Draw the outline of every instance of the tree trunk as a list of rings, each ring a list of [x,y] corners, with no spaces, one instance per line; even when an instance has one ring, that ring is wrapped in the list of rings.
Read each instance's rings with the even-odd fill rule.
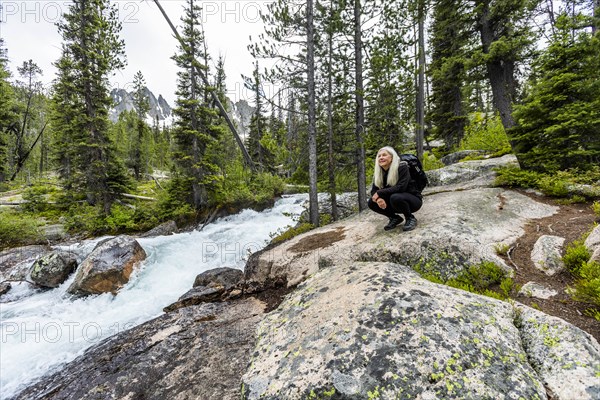
[[[598,28],[599,23],[600,25],[600,0],[595,0],[594,3],[594,7],[593,14],[594,16],[592,28],[592,35],[596,35]]]
[[[516,83],[514,74],[515,64],[513,60],[504,60],[492,59],[486,63],[486,66],[492,92],[493,104],[500,115],[501,121],[506,131],[515,125],[512,115],[512,103],[516,88]],[[481,3],[481,14],[478,22],[482,43],[483,53],[489,54],[491,45],[496,39],[494,35],[494,31],[490,17],[489,2],[486,0]]]
[[[425,123],[424,117],[425,72],[425,50],[424,23],[425,17],[424,6],[424,0],[419,0],[418,7],[418,83],[416,103],[416,123],[417,127],[415,136],[417,157],[421,160],[423,159],[423,143]]]
[[[354,37],[355,55],[356,113],[356,125],[355,129],[356,135],[356,158],[358,189],[358,201],[359,211],[364,211],[367,207],[366,177],[365,174],[365,157],[364,140],[363,140],[365,120],[364,111],[364,101],[363,97],[364,93],[363,84],[362,57],[362,35],[360,18],[361,16],[361,7],[360,0],[354,0]]]
[[[313,9],[313,0],[307,0],[307,72],[308,116],[309,171],[309,182],[310,186],[309,195],[309,211],[310,223],[315,226],[319,226],[318,198],[317,183],[317,160],[316,137],[315,77],[314,56],[314,32]]]
[[[329,188],[332,218],[335,222],[339,217],[338,212],[336,194],[335,169],[335,161],[333,145],[333,120],[332,111],[332,70],[333,36],[331,32],[328,33],[328,58],[327,103],[328,144],[328,168]]]

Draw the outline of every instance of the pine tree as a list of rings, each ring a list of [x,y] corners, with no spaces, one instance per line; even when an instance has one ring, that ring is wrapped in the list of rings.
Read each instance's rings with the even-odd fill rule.
[[[433,14],[433,20],[430,30],[431,54],[432,61],[430,67],[432,93],[431,98],[432,109],[428,117],[435,129],[434,136],[442,138],[448,151],[458,147],[464,135],[467,118],[463,96],[463,91],[466,78],[467,47],[470,31],[467,11],[464,3],[456,0],[442,0],[435,3]]]
[[[46,122],[45,111],[46,105],[41,82],[38,80],[38,76],[42,74],[41,68],[32,60],[27,60],[17,69],[22,80],[17,81],[16,87],[17,101],[21,105],[19,111],[20,117],[17,129],[13,131],[14,135],[14,143],[13,160],[14,169],[10,179],[14,180],[29,158],[43,134],[45,130]]]
[[[476,57],[481,59],[486,68],[487,75],[493,96],[493,104],[500,116],[504,128],[509,129],[514,126],[514,120],[512,116],[512,107],[517,98],[517,69],[519,64],[526,60],[533,41],[531,27],[529,23],[533,6],[538,0],[474,0],[475,7],[474,11],[475,27],[481,37],[481,48]]]
[[[582,15],[571,16],[565,13],[557,18],[555,33],[549,46],[535,63],[532,76],[531,88],[522,105],[515,107],[514,117],[517,124],[508,134],[522,168],[543,171],[554,171],[577,167],[587,169],[600,162],[600,78],[598,74],[600,70],[600,37],[596,34],[592,36],[588,31],[578,29],[581,25]]]
[[[246,144],[249,153],[252,158],[258,165],[260,170],[267,170],[273,167],[273,156],[265,147],[262,142],[264,136],[267,132],[268,127],[267,123],[267,119],[264,114],[262,96],[262,89],[259,71],[258,62],[256,62],[253,74],[253,78],[251,82],[246,81],[246,87],[253,91],[255,99],[254,112],[251,118],[248,135],[246,139]]]
[[[63,145],[57,147],[57,156],[61,161],[63,182],[67,188],[81,189],[89,205],[101,205],[104,213],[109,213],[116,194],[124,190],[128,183],[123,166],[114,156],[108,133],[109,124],[108,113],[112,101],[109,95],[109,85],[108,78],[113,71],[124,66],[124,42],[117,37],[121,28],[117,18],[117,9],[106,0],[74,0],[58,27],[63,39],[62,54],[56,65],[58,73],[53,99],[53,127]]]
[[[17,119],[17,115],[15,111],[15,97],[14,90],[8,79],[11,76],[7,66],[7,61],[3,44],[3,39],[0,37],[0,183],[4,181],[8,178],[9,169],[8,158],[8,134],[16,129]]]
[[[150,150],[152,137],[150,134],[150,128],[145,120],[147,114],[150,108],[145,80],[141,71],[139,71],[135,74],[133,83],[134,87],[133,98],[133,105],[136,113],[135,134],[132,145],[132,153],[130,159],[129,167],[133,169],[136,180],[139,180],[143,174],[148,172],[149,165]]]
[[[178,74],[176,107],[173,112],[176,117],[175,124],[172,132],[176,147],[173,157],[176,165],[175,181],[172,187],[177,191],[176,195],[192,205],[195,209],[199,209],[208,204],[208,190],[216,179],[215,174],[217,167],[204,157],[208,145],[219,137],[222,131],[217,114],[208,102],[208,91],[215,89],[203,85],[194,67],[199,60],[205,60],[207,56],[204,49],[204,38],[200,30],[201,14],[201,9],[194,0],[188,0],[182,20],[183,28],[182,38],[186,48],[179,47],[179,51],[173,58],[180,69]],[[201,70],[207,71],[207,65],[200,65]]]

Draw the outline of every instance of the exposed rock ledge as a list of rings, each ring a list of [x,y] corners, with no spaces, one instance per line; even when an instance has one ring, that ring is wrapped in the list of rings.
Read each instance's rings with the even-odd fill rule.
[[[251,257],[246,268],[247,281],[250,287],[261,287],[271,283],[286,282],[291,286],[296,285],[318,270],[320,265],[334,265],[347,261],[389,261],[412,266],[420,263],[423,268],[436,272],[445,277],[456,274],[468,263],[474,264],[484,261],[491,261],[510,269],[496,253],[495,246],[500,243],[511,244],[524,233],[523,227],[528,220],[553,215],[558,208],[537,202],[514,191],[495,188],[484,188],[457,192],[449,192],[426,196],[422,210],[416,214],[419,224],[417,229],[407,234],[398,229],[386,232],[381,228],[387,222],[386,218],[371,212],[365,212],[296,237],[280,245],[255,254]]]
[[[322,270],[303,284],[260,324],[258,343],[250,366],[243,379],[243,399],[298,399],[330,397],[348,399],[443,399],[456,398],[479,399],[545,399],[550,391],[559,399],[600,399],[600,381],[596,375],[600,369],[600,345],[589,335],[568,323],[523,306],[516,308],[508,303],[429,282],[421,278],[410,268],[396,264],[350,262]]]

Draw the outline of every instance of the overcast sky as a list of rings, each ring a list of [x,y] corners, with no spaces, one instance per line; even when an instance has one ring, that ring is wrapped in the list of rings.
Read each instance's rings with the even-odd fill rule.
[[[122,27],[121,36],[125,41],[128,66],[110,79],[114,87],[131,89],[134,74],[139,70],[143,73],[149,88],[157,97],[161,93],[170,105],[174,106],[177,67],[170,58],[175,52],[177,43],[155,3],[150,0],[119,0],[113,2],[118,8]],[[204,11],[203,20],[208,49],[212,59],[212,71],[220,53],[224,56],[227,77],[228,95],[232,100],[251,99],[251,94],[244,88],[241,74],[252,75],[253,60],[247,49],[250,34],[255,41],[264,28],[258,14],[261,10],[265,12],[269,1],[239,0],[200,1]],[[68,9],[69,1],[35,0],[20,0],[8,1],[0,0],[3,9],[1,14],[0,35],[4,40],[14,79],[17,67],[30,58],[44,70],[43,80],[46,85],[53,79],[56,71],[52,64],[60,55],[61,38],[55,24]],[[161,4],[180,32],[180,18],[185,4],[185,0],[160,0]]]

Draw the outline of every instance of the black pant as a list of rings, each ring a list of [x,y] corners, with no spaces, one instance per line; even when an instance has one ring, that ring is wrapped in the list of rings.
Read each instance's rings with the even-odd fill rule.
[[[387,206],[385,209],[381,209],[372,199],[368,199],[368,207],[375,212],[386,216],[390,218],[395,216],[397,214],[403,214],[406,220],[413,212],[418,211],[422,205],[422,199],[410,193],[402,192],[404,193],[395,193],[390,196],[390,198],[383,198]]]

